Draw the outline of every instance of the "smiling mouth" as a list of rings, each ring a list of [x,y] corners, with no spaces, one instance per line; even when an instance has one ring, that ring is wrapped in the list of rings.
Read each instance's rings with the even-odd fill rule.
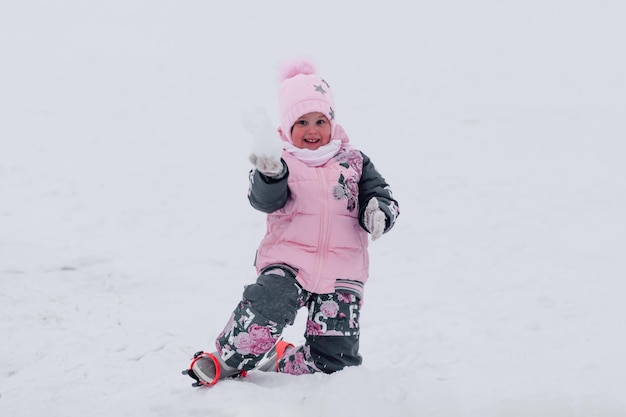
[[[316,143],[320,141],[320,139],[314,139],[307,138],[303,139],[305,141],[303,142],[314,144],[312,143]]]

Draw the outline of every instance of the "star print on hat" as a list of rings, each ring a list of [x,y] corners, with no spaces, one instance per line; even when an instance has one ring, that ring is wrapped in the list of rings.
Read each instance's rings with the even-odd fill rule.
[[[320,112],[327,117],[331,125],[331,139],[335,131],[335,122],[334,99],[332,91],[328,83],[317,75],[314,64],[306,60],[297,60],[285,64],[282,69],[280,79],[279,98],[280,128],[287,139],[291,142],[291,131],[294,124],[301,116],[313,112]]]

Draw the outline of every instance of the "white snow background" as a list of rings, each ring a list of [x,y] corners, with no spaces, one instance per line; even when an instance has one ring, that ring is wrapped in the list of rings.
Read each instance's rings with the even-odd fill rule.
[[[620,0],[432,1],[138,1],[2,1],[0,15],[0,416],[9,416],[461,416],[626,416],[626,184],[626,57],[624,53],[626,3]],[[243,110],[264,104],[277,124],[277,72],[282,61],[296,57],[312,58],[335,91],[337,116],[355,144],[369,155],[391,185],[402,209],[396,229],[371,245],[371,270],[362,317],[362,366],[330,375],[293,376],[255,373],[244,379],[223,381],[212,389],[194,389],[181,373],[196,350],[210,349],[246,285],[256,279],[252,263],[257,245],[264,232],[264,215],[250,208],[246,198],[250,138],[240,122]],[[285,335],[294,342],[303,341],[304,313]]]

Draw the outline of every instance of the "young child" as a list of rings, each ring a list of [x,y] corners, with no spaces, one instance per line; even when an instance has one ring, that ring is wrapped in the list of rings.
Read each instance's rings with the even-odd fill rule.
[[[254,369],[269,370],[298,375],[316,372],[331,373],[363,362],[359,353],[359,318],[364,285],[368,277],[368,232],[374,241],[392,228],[399,213],[399,207],[387,184],[366,155],[351,146],[345,131],[335,122],[335,107],[332,90],[326,81],[316,75],[314,65],[307,61],[299,61],[284,67],[279,93],[280,128],[277,135],[268,117],[260,113],[248,118],[246,126],[253,135],[254,145],[250,159],[255,168],[250,172],[249,201],[254,208],[267,214],[267,232],[258,249],[255,264],[258,276],[256,283],[246,286],[242,298],[216,342],[217,351],[212,353],[198,352],[186,373],[198,381],[195,385],[212,385],[221,379]],[[303,307],[309,308],[304,345],[296,347],[281,340],[281,334],[285,326],[293,324],[298,310]]]

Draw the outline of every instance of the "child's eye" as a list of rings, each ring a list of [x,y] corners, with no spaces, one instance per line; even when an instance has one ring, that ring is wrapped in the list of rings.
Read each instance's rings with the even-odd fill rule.
[[[317,121],[317,125],[322,125],[326,123],[326,121],[322,119],[321,119]]]
[[[305,126],[307,125],[307,121],[305,120],[301,120],[297,121],[297,124],[301,126]]]

